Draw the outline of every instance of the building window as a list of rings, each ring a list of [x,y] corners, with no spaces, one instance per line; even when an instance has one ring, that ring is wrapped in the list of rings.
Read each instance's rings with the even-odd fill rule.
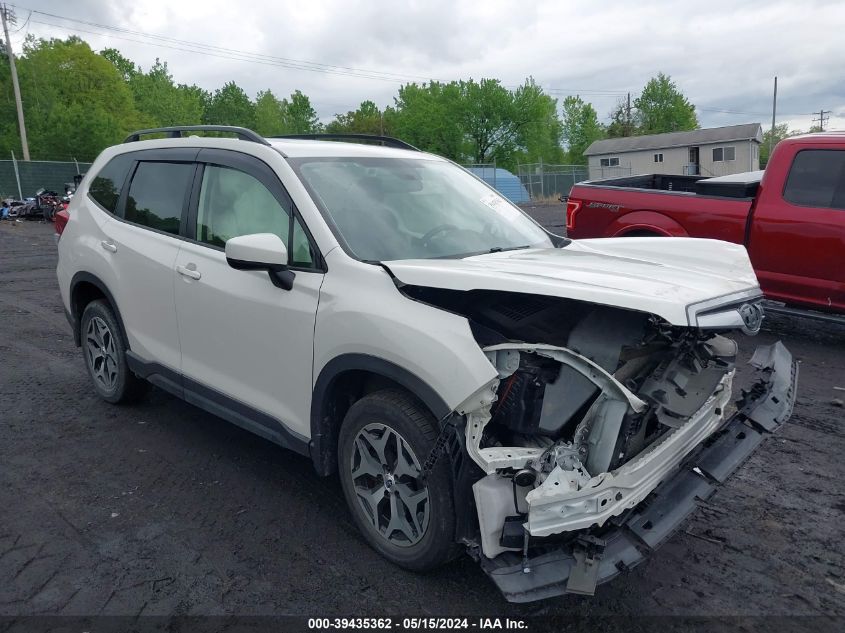
[[[729,146],[727,147],[723,147],[713,148],[713,162],[734,161],[735,159],[735,146]]]
[[[613,158],[604,158],[600,159],[600,167],[619,167],[619,160],[618,156]]]
[[[654,162],[657,163],[663,163],[664,159],[664,157],[663,153],[655,153],[654,156]]]

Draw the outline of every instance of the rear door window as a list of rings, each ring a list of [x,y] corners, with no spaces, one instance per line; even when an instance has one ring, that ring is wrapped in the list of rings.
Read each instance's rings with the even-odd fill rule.
[[[134,161],[133,154],[121,154],[110,160],[93,179],[88,190],[88,194],[97,204],[110,213],[115,213],[122,189],[129,171]]]
[[[802,206],[845,209],[845,150],[825,150],[801,150],[795,155],[785,186],[783,194],[784,199],[794,204]]]
[[[125,220],[162,232],[178,235],[180,231],[180,225],[187,194],[194,174],[195,167],[194,163],[139,162],[132,179],[127,198],[124,216]]]

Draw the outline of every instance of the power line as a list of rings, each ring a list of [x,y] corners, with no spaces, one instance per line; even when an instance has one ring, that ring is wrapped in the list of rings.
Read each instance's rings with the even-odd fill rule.
[[[25,25],[31,22],[62,29],[72,33],[84,33],[173,50],[232,60],[286,68],[295,70],[397,83],[416,80],[433,81],[437,79],[420,75],[404,74],[317,62],[250,52],[160,35],[74,18],[53,13],[18,7],[30,11]],[[551,95],[582,95],[590,97],[612,97],[625,98],[629,91],[609,89],[581,89],[553,87],[544,90]],[[768,113],[744,111],[712,106],[695,108],[700,111],[755,116],[768,116]],[[60,20],[90,27],[71,26],[44,19],[33,19],[33,14],[56,20]],[[786,116],[809,116],[811,113],[782,113]]]
[[[829,120],[829,116],[832,111],[821,109],[819,112],[819,119],[814,118],[812,122],[819,122],[819,131],[824,132],[824,126],[827,120]]]
[[[186,52],[190,52],[239,61],[249,61],[299,70],[346,76],[350,76],[399,83],[413,79],[429,80],[432,78],[419,75],[410,75],[309,61],[250,52],[148,33],[111,25],[107,25],[31,9],[31,13],[51,19],[55,19],[83,25],[99,30],[92,30],[73,25],[60,24],[46,19],[32,19],[32,22],[63,29],[72,32],[80,32],[111,37],[128,41]],[[131,34],[134,38],[124,37]]]

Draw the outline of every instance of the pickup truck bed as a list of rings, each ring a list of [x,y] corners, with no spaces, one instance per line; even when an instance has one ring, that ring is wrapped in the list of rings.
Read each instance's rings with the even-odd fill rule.
[[[793,305],[835,312],[845,312],[845,133],[826,133],[794,137],[778,143],[765,172],[752,172],[716,178],[651,174],[580,183],[573,186],[567,202],[567,232],[573,238],[640,236],[666,236],[712,238],[745,245],[767,298]]]

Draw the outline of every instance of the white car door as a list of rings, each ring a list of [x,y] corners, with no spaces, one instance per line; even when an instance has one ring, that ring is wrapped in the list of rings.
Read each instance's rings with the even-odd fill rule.
[[[179,371],[181,359],[175,306],[173,302],[175,261],[182,242],[179,235],[196,167],[195,161],[196,149],[166,149],[133,153],[134,164],[129,171],[128,183],[118,203],[115,218],[102,225],[103,234],[100,244],[103,256],[109,260],[115,278],[110,289],[119,308],[132,352],[142,361],[162,365],[174,374]]]
[[[202,149],[197,159],[200,164],[193,189],[186,236],[176,262],[176,307],[182,354],[182,372],[186,398],[212,409],[219,407],[226,418],[302,451],[310,434],[310,406],[312,382],[313,335],[320,288],[324,275],[323,262],[276,174],[262,161],[235,151]],[[228,238],[255,233],[275,233],[287,245],[291,270],[296,274],[291,290],[277,288],[266,271],[236,270],[227,264],[223,246]]]

